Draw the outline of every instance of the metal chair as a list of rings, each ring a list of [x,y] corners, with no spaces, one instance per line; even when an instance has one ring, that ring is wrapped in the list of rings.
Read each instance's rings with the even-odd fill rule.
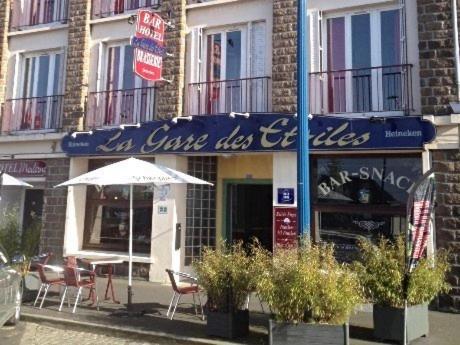
[[[81,279],[80,274],[81,270],[75,267],[69,266],[64,266],[64,274],[65,288],[61,300],[59,311],[61,311],[67,292],[69,288],[73,288],[77,289],[77,293],[72,313],[75,313],[79,300],[82,295],[82,290],[85,288],[90,289],[90,296],[92,296],[93,304],[96,303],[97,310],[99,311],[99,303],[96,286],[95,275],[89,271],[89,279]]]
[[[39,309],[41,309],[43,305],[49,289],[52,286],[61,286],[59,287],[65,286],[64,279],[60,278],[56,278],[52,279],[48,278],[45,271],[47,269],[52,272],[58,272],[51,269],[54,266],[49,266],[39,263],[35,263],[35,268],[39,275],[40,281],[41,279],[41,284],[35,300],[33,306],[35,306],[37,302],[40,297],[42,291],[44,288],[44,291],[40,305]]]
[[[173,289],[173,294],[168,310],[167,315],[172,321],[174,316],[176,309],[182,295],[192,295],[193,299],[193,303],[196,315],[198,316],[197,306],[196,305],[195,294],[197,294],[199,300],[201,311],[201,317],[204,321],[203,305],[202,304],[198,282],[196,278],[188,274],[181,272],[174,271],[169,269],[165,269],[168,275]],[[190,286],[178,287],[176,280],[176,276],[190,283]],[[171,310],[174,303],[174,308],[171,314]]]

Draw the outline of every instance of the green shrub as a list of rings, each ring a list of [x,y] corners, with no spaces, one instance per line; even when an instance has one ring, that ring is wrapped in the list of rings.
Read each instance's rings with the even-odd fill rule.
[[[403,237],[398,237],[394,243],[382,237],[376,245],[367,240],[362,240],[358,243],[361,250],[361,260],[354,263],[354,267],[364,288],[366,298],[372,303],[384,306],[399,307],[404,307],[404,293],[403,289],[405,277],[405,246]],[[439,252],[436,256],[421,260],[410,276],[408,286],[408,304],[412,305],[425,304],[429,302],[440,293],[448,292],[449,286],[445,280],[449,268],[447,252]]]
[[[255,256],[259,267],[259,273],[257,279],[257,291],[275,313],[277,321],[295,323],[315,323],[342,324],[347,321],[355,306],[362,301],[361,291],[357,277],[347,266],[339,264],[334,257],[334,251],[332,245],[316,246],[304,244],[298,249],[277,249],[274,255],[260,249],[256,250]]]
[[[208,301],[207,305],[210,310],[222,312],[231,312],[243,308],[248,294],[254,287],[254,279],[255,275],[253,262],[253,258],[243,247],[242,243],[238,243],[233,245],[222,243],[217,249],[205,248],[203,251],[201,260],[194,262],[194,268],[200,284],[206,291],[208,297]]]

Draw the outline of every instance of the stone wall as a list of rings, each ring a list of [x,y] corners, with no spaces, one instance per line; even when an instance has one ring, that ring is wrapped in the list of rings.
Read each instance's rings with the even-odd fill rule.
[[[88,87],[90,52],[89,46],[90,38],[91,0],[69,0],[69,21],[65,87],[63,123],[63,128],[67,131],[73,129],[82,129],[83,125],[83,118]]]
[[[297,48],[297,0],[273,0],[273,53],[272,94],[273,112],[296,112],[297,106],[297,74],[297,64],[296,60]]]
[[[168,118],[183,115],[184,84],[185,72],[185,38],[186,12],[185,8],[186,4],[186,0],[163,0],[161,10],[161,17],[167,21],[170,20],[174,27],[166,30],[165,37],[165,43],[168,52],[174,56],[164,58],[163,65],[163,78],[171,82],[158,82],[157,113],[157,118]]]
[[[420,65],[421,89],[422,113],[432,115],[443,115],[452,113],[448,102],[456,100],[455,69],[454,48],[451,6],[451,0],[417,0],[419,29],[419,43]]]
[[[10,0],[2,0],[0,3],[0,105],[4,101],[6,85],[6,77],[8,58],[8,36],[7,36],[9,28],[9,6]]]
[[[61,159],[51,159],[47,160],[47,169],[46,182],[44,194],[43,217],[40,252],[51,251],[55,254],[56,258],[62,257],[63,252],[66,211],[67,192],[67,188],[53,188],[58,184],[64,182],[69,179],[69,173],[70,159],[65,158]]]
[[[440,310],[460,311],[460,150],[441,150],[439,151],[433,151],[432,157],[433,161],[433,167],[436,173],[437,198],[436,217],[436,240],[438,248],[448,248],[452,250],[452,269],[449,275],[448,281],[452,285],[452,289],[449,295],[441,297],[439,301]]]

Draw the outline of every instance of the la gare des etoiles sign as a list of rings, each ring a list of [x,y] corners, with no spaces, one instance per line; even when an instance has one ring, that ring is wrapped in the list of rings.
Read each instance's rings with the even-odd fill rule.
[[[153,121],[144,123],[137,127],[116,128],[97,130],[91,133],[75,133],[65,136],[62,141],[62,149],[70,156],[78,156],[152,154],[174,154],[260,152],[297,151],[297,119],[294,115],[278,114],[251,114],[249,118],[241,117],[233,118],[225,115],[203,116],[193,116],[191,121],[179,121],[175,123],[170,120]],[[351,119],[328,116],[315,116],[309,123],[310,131],[309,138],[310,150],[315,151],[409,150],[421,150],[425,144],[435,139],[436,131],[432,123],[415,116],[381,118],[377,121],[367,118],[355,118]]]

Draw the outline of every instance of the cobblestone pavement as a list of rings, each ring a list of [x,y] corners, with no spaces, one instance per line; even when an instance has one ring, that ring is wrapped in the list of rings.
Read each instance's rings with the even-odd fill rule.
[[[9,327],[5,326],[0,329],[0,344],[3,345],[185,345],[186,343],[165,339],[151,341],[140,336],[121,334],[101,334],[101,331],[90,332],[86,330],[72,327],[71,329],[62,325],[54,325],[43,323],[36,323],[23,321],[15,327]]]

